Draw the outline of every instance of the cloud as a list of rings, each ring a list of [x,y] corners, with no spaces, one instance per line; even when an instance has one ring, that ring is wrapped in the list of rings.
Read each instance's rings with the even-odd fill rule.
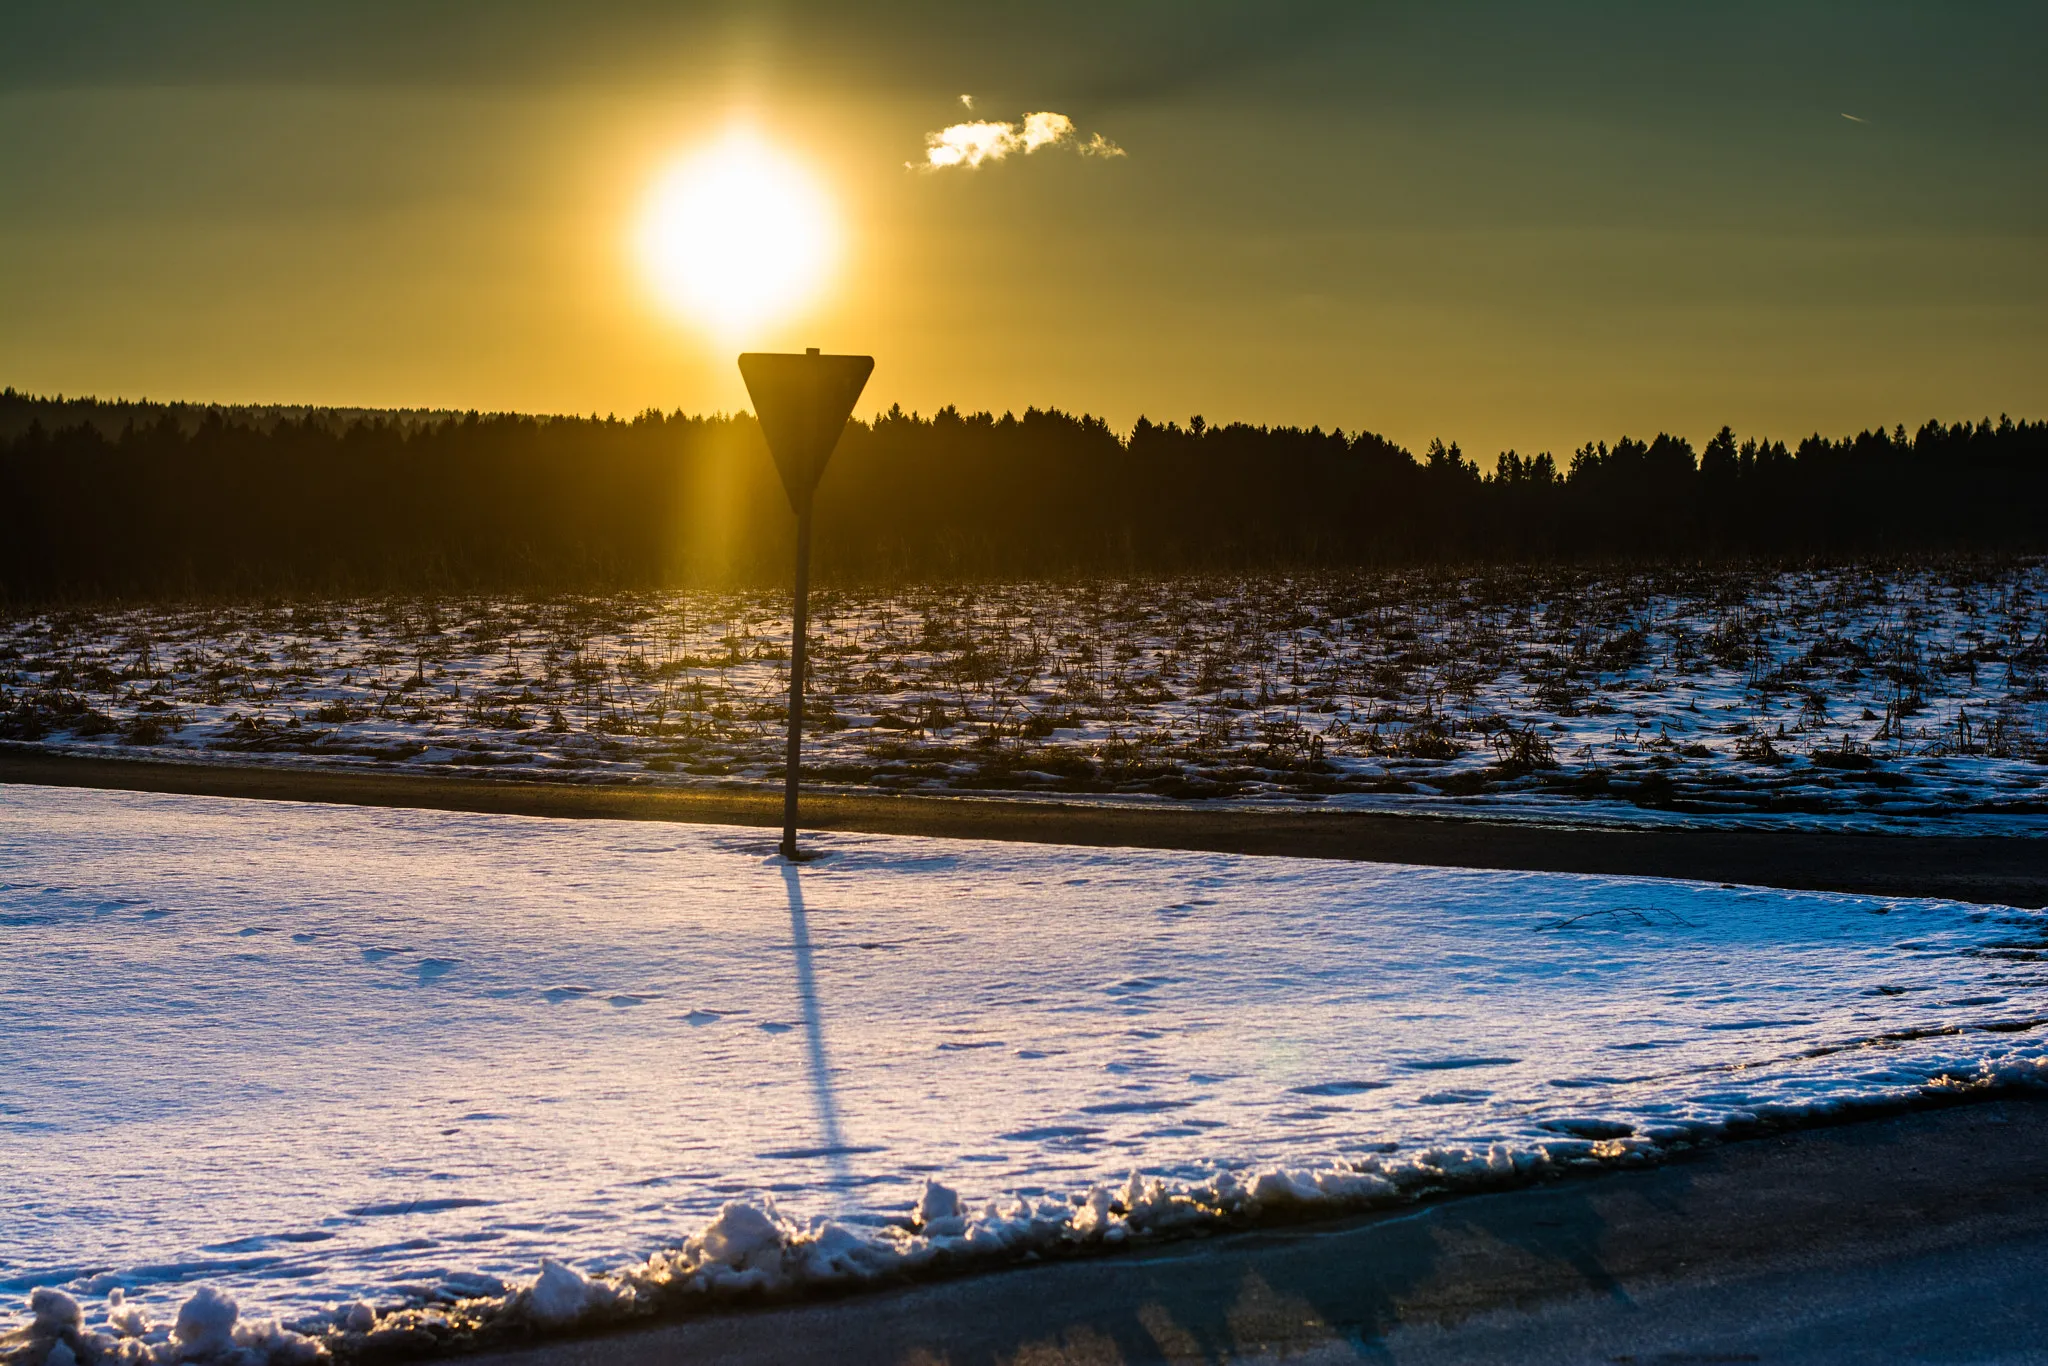
[[[1859,123],[1863,123],[1868,122],[1864,118],[1844,112],[1840,115],[1844,119]]]
[[[1051,112],[1028,113],[1024,116],[1022,136],[1023,149],[1027,154],[1048,146],[1055,146],[1073,137],[1075,130],[1074,122],[1065,115]]]
[[[1028,155],[1047,148],[1068,148],[1080,155],[1106,158],[1123,157],[1124,150],[1098,132],[1082,138],[1070,116],[1051,111],[1027,112],[1020,122],[981,120],[958,123],[926,135],[925,161],[906,165],[930,171],[958,168],[972,169],[1019,153]],[[961,95],[961,104],[972,109],[972,96]]]

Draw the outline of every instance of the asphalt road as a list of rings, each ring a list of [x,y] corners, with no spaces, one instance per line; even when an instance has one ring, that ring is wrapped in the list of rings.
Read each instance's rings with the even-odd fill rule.
[[[1255,811],[1146,803],[1103,805],[880,793],[805,795],[802,818],[807,829],[1381,861],[1413,864],[1652,876],[1882,895],[1937,896],[2026,907],[2048,906],[2048,839],[1874,835],[1791,831],[1621,830],[1355,812],[1307,805]],[[749,789],[524,781],[422,774],[60,756],[21,746],[0,745],[0,782],[577,818],[657,820],[778,827],[782,818],[780,793]]]
[[[1422,1363],[2045,1362],[2048,1347],[2048,1099],[1999,1101],[1726,1144],[1653,1169],[1593,1176],[1509,1193],[1453,1199],[1400,1214],[1052,1264],[811,1304],[721,1314],[471,1358],[477,1366],[833,1362],[857,1366],[1100,1366],[1115,1363],[1359,1362]]]

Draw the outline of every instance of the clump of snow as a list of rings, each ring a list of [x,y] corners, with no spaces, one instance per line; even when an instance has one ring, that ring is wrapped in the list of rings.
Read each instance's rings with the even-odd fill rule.
[[[83,1313],[78,1301],[59,1289],[40,1287],[31,1292],[29,1304],[31,1319],[30,1330],[33,1337],[54,1338],[75,1336],[83,1326]]]
[[[586,1311],[608,1300],[603,1294],[608,1288],[586,1276],[572,1267],[552,1259],[543,1259],[540,1275],[528,1291],[528,1305],[535,1318],[544,1324],[557,1325],[569,1323],[583,1316]]]
[[[203,1286],[179,1308],[173,1330],[173,1338],[182,1354],[195,1358],[220,1354],[233,1345],[239,1307],[233,1299],[210,1286]]]
[[[764,1208],[737,1201],[725,1204],[711,1224],[684,1245],[678,1266],[684,1266],[707,1286],[729,1295],[753,1289],[778,1290],[788,1285],[787,1256],[796,1232],[771,1205]]]
[[[936,1224],[959,1219],[962,1211],[960,1197],[956,1191],[933,1179],[927,1178],[922,1187],[912,1216],[915,1223],[922,1228],[929,1229]]]
[[[31,1291],[28,1302],[29,1320],[23,1329],[15,1333],[0,1335],[0,1362],[32,1363],[36,1366],[78,1366],[77,1346],[83,1342],[84,1317],[79,1303],[70,1295],[52,1287],[37,1287]]]
[[[152,1330],[152,1324],[141,1305],[127,1303],[124,1289],[117,1286],[109,1291],[107,1297],[107,1322],[111,1330],[121,1336],[141,1338],[149,1335]]]

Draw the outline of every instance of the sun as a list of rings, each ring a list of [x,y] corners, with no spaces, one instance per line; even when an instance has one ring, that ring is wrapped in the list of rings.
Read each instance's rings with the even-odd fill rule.
[[[750,131],[738,130],[670,166],[653,185],[637,228],[637,255],[659,302],[725,341],[742,339],[811,302],[821,290],[837,256],[838,228],[832,204],[807,169]]]

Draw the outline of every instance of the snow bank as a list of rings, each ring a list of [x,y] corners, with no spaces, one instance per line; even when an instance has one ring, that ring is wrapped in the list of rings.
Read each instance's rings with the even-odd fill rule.
[[[1397,1207],[1429,1198],[1506,1189],[1573,1171],[1645,1165],[1686,1148],[1756,1131],[1838,1118],[1850,1106],[1838,1101],[1750,1116],[1657,1137],[1564,1138],[1534,1147],[1438,1148],[1403,1158],[1373,1157],[1340,1167],[1222,1171],[1199,1183],[1176,1183],[1134,1171],[1119,1185],[1096,1185],[1066,1200],[999,1198],[973,1203],[929,1178],[906,1219],[876,1230],[860,1231],[828,1219],[789,1218],[770,1198],[728,1202],[700,1232],[632,1267],[597,1276],[545,1257],[537,1277],[501,1296],[481,1296],[434,1308],[403,1307],[381,1312],[362,1301],[308,1318],[294,1332],[271,1321],[240,1322],[234,1300],[204,1286],[181,1306],[168,1340],[125,1308],[118,1288],[109,1295],[104,1327],[88,1329],[79,1302],[57,1290],[33,1291],[30,1328],[0,1343],[0,1366],[96,1366],[100,1363],[214,1363],[255,1366],[352,1359],[371,1347],[414,1356],[517,1340],[534,1333],[596,1327],[745,1300],[770,1300],[1046,1258],[1083,1256],[1161,1240]],[[1960,1094],[2048,1088],[2048,1059],[1966,1075],[1929,1077],[1916,1097],[1890,1097],[1886,1109],[1908,1108],[1914,1100],[1951,1102]]]
[[[29,1298],[31,1321],[25,1330],[0,1339],[0,1362],[7,1366],[170,1366],[174,1363],[191,1363],[195,1366],[303,1366],[332,1359],[326,1342],[280,1326],[274,1319],[241,1320],[235,1301],[211,1286],[202,1286],[179,1307],[174,1327],[154,1328],[126,1302],[121,1288],[109,1291],[101,1324],[91,1328],[77,1299],[48,1287],[34,1289]]]

